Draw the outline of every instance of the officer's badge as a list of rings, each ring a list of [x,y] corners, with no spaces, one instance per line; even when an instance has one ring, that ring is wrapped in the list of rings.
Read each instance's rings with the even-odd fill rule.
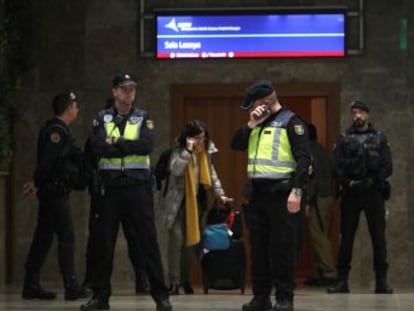
[[[303,135],[304,133],[304,129],[303,125],[296,125],[294,126],[295,132],[298,135]]]
[[[60,134],[57,132],[53,132],[52,134],[51,132],[50,139],[51,142],[56,144],[60,142],[61,138]]]
[[[105,114],[103,118],[103,121],[107,123],[112,121],[113,120],[113,116],[110,114]]]
[[[148,119],[147,118],[146,123],[147,128],[151,130],[154,129],[154,124],[153,120]]]
[[[135,124],[139,122],[142,122],[143,118],[141,115],[141,117],[135,116],[131,116],[129,121],[133,124]]]

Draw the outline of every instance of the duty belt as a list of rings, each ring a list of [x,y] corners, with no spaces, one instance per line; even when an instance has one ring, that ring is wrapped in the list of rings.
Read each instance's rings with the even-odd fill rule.
[[[286,179],[282,180],[265,180],[261,179],[259,180],[253,179],[252,181],[253,191],[261,193],[266,192],[268,192],[289,191],[291,187],[290,182],[290,181]]]
[[[106,178],[102,181],[104,186],[106,190],[115,189],[124,188],[145,183],[145,180],[135,179],[130,177],[124,176],[113,179],[111,178]]]

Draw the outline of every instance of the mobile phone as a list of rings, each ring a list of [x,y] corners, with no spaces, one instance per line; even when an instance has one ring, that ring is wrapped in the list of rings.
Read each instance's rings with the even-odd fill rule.
[[[269,115],[271,111],[270,107],[268,105],[264,108],[266,109],[262,111],[262,113],[258,115],[254,115],[253,117],[256,121],[257,120],[261,119],[267,115]]]

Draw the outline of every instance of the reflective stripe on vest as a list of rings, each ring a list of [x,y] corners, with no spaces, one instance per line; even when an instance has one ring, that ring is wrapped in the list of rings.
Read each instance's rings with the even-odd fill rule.
[[[99,168],[102,170],[113,170],[136,169],[150,169],[150,159],[149,155],[131,155],[120,158],[101,158],[99,162]],[[127,121],[124,131],[123,138],[127,140],[136,140],[139,136],[141,126],[143,122],[138,122],[132,123]],[[114,122],[104,122],[107,138],[119,138],[121,137],[119,129]]]
[[[294,114],[286,110],[282,110],[266,127],[257,127],[252,130],[249,139],[247,171],[249,178],[283,179],[287,179],[291,177],[291,173],[295,171],[296,167],[296,163],[291,152],[291,148],[286,129],[287,124]]]

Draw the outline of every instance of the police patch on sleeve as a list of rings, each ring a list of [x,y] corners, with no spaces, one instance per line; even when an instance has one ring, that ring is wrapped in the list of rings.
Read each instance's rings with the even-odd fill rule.
[[[298,135],[303,135],[304,133],[304,129],[303,125],[296,125],[294,126],[295,132]]]
[[[60,134],[57,132],[52,132],[50,135],[50,140],[51,142],[56,144],[60,142],[61,138]]]
[[[154,124],[153,120],[147,119],[146,122],[146,127],[151,130],[154,129]]]
[[[95,119],[92,121],[93,127],[97,127],[99,125],[99,121],[96,119]]]
[[[110,114],[105,114],[103,118],[103,121],[106,123],[112,122],[113,118],[114,117]]]

